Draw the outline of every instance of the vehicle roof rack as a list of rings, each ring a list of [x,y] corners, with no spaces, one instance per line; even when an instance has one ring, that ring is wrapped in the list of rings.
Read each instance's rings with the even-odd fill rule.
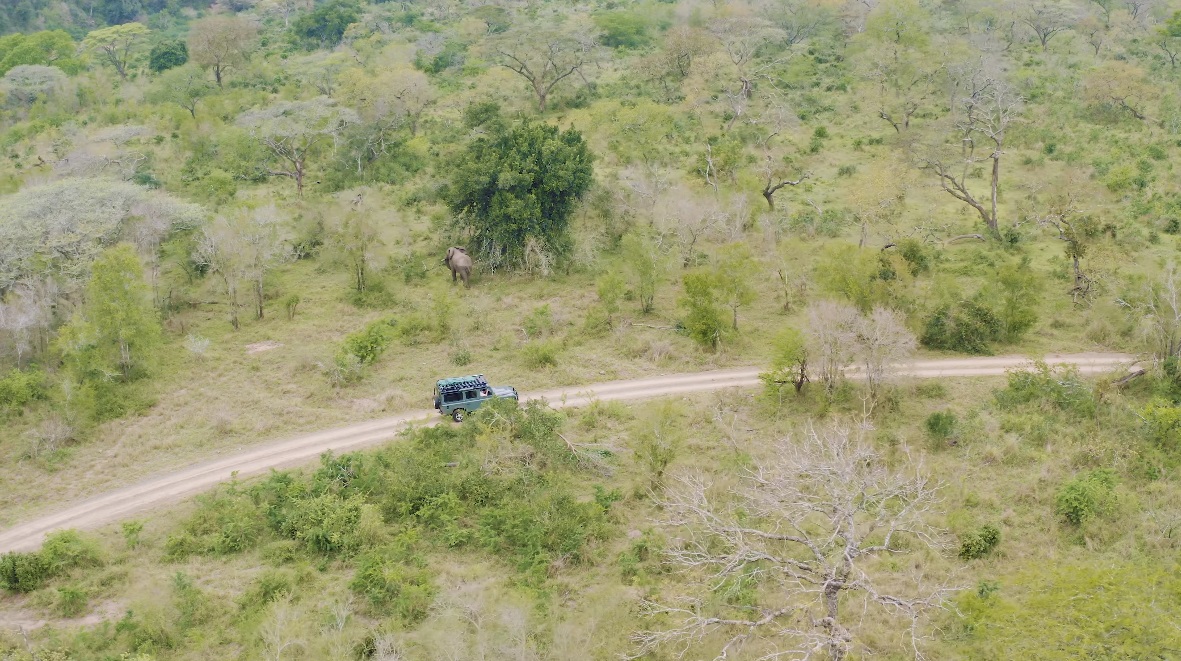
[[[465,390],[489,387],[483,374],[449,378],[438,381],[437,386],[440,393],[448,393],[461,390]]]

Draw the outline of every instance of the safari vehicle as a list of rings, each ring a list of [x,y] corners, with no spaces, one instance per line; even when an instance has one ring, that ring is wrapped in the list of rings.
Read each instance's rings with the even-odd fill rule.
[[[509,398],[519,402],[518,393],[514,387],[490,387],[483,374],[443,379],[438,381],[434,391],[434,406],[441,414],[449,415],[457,422],[462,422],[466,414],[477,409],[489,400],[496,398]]]

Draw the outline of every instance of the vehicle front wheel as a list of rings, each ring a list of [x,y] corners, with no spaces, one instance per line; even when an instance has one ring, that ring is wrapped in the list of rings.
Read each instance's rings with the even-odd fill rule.
[[[455,422],[463,422],[465,415],[465,409],[456,409],[452,412],[452,416]]]

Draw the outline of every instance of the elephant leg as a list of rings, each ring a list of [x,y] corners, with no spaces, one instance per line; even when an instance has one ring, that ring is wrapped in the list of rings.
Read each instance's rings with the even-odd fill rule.
[[[453,282],[454,284],[457,280],[457,274],[455,270],[452,270]]]

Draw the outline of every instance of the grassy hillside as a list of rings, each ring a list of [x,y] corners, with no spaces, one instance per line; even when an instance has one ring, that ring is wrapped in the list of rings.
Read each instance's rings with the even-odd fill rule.
[[[672,620],[638,617],[644,598],[686,596],[697,583],[668,566],[677,533],[661,525],[646,429],[678,429],[669,475],[699,467],[727,485],[790,433],[859,415],[865,443],[895,468],[921,464],[945,487],[928,520],[951,545],[903,542],[915,564],[875,560],[888,585],[911,585],[903,575],[930,572],[955,607],[923,614],[921,647],[933,658],[996,658],[1057,653],[1131,657],[1177,646],[1167,629],[1105,631],[1086,622],[1167,622],[1134,602],[1136,589],[1176,593],[1171,557],[1178,309],[1173,269],[1181,211],[1174,165],[1181,143],[1176,61],[1181,35],[1175,2],[940,3],[915,0],[719,2],[506,3],[260,2],[102,4],[95,20],[77,3],[24,3],[0,17],[0,212],[0,525],[250,443],[427,406],[434,379],[473,372],[524,390],[736,365],[809,366],[803,394],[592,409],[562,423],[562,440],[608,444],[604,467],[571,461],[565,441],[529,439],[486,420],[459,431],[422,432],[360,459],[371,485],[357,494],[369,532],[347,549],[323,548],[260,513],[281,478],[221,491],[189,507],[190,523],[152,516],[138,534],[107,533],[29,595],[2,597],[9,619],[53,617],[32,643],[91,659],[139,652],[161,658],[333,658],[388,633],[411,658],[607,657],[636,648],[629,635]],[[883,385],[866,392],[824,379],[824,363],[981,353],[1041,353],[1107,349],[1144,354],[1151,373],[1125,387],[1079,385],[1064,376],[1030,384]],[[462,494],[448,524],[398,505],[387,472],[409,448],[429,446],[499,495],[486,503]],[[854,655],[914,656],[894,616],[869,610],[850,642]],[[349,586],[371,555],[384,553],[410,595],[375,603]],[[1031,616],[1095,592],[1114,593],[1112,609],[1041,630]],[[753,568],[706,605],[741,613],[773,592]],[[470,289],[452,284],[442,257],[455,244],[476,258]],[[350,498],[349,488],[318,483],[333,464],[293,479],[304,496]],[[1073,522],[1059,510],[1059,495],[1070,481],[1096,511]],[[985,524],[1000,530],[1001,546],[981,559],[957,559],[962,539],[991,540]],[[251,543],[233,550],[203,540],[242,523]],[[314,631],[283,652],[268,648],[266,631]],[[552,504],[550,519],[588,517],[576,531],[546,529],[539,502]],[[726,641],[713,631],[685,658],[711,658]],[[1083,390],[1089,406],[1051,401],[1063,382]],[[353,602],[331,627],[322,594]],[[755,637],[740,654],[755,659],[775,642]],[[1002,388],[1045,390],[1002,401]],[[488,532],[506,511],[520,520]],[[569,155],[583,144],[589,166]],[[176,552],[185,533],[197,546]]]

